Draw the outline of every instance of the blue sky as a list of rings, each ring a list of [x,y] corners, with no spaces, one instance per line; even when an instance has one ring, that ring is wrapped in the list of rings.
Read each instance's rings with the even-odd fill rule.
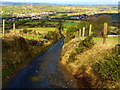
[[[112,2],[116,2],[116,3],[120,1],[118,0],[0,0],[1,1],[6,1],[19,2],[56,2],[54,3],[59,2],[100,2],[105,3]]]

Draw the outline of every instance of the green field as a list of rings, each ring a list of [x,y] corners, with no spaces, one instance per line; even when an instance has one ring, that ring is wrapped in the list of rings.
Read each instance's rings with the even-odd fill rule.
[[[21,37],[25,38],[32,39],[38,39],[42,36],[40,35],[24,35]]]
[[[45,27],[43,28],[26,28],[26,30],[33,30],[34,31],[35,30],[38,34],[38,32],[42,34],[47,33],[49,31],[55,31],[56,29],[57,28]],[[16,32],[18,32],[24,29],[16,29]],[[10,31],[11,32],[13,32],[12,28]]]
[[[64,21],[66,22],[62,22],[63,27],[74,26],[78,26],[80,21]]]
[[[27,15],[33,13],[39,13],[52,11],[55,12],[67,12],[65,13],[56,13],[51,17],[55,16],[56,17],[61,17],[61,16],[66,14],[67,16],[76,15],[82,14],[86,14],[90,15],[89,14],[94,12],[101,13],[118,13],[118,6],[116,5],[7,5],[5,6],[1,6],[2,8],[0,11],[5,11],[2,15],[2,17],[17,16],[17,14],[23,14]],[[10,14],[12,13],[16,13],[16,16],[15,14],[13,15]],[[43,13],[46,14],[52,14],[50,13]],[[73,12],[71,13],[66,13],[68,12]]]
[[[35,21],[33,22],[28,22],[24,24],[36,24],[41,23],[39,21]]]
[[[113,46],[119,43],[118,38],[119,37],[110,37],[106,39],[106,44],[112,45]],[[103,42],[103,38],[101,37],[95,37],[93,38],[96,43],[98,44],[102,44]]]

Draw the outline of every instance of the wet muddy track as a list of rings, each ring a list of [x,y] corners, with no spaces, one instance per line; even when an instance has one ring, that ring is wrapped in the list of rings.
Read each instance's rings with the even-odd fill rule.
[[[39,56],[35,59],[28,65],[23,69],[11,80],[10,81],[6,87],[7,88],[73,88],[77,87],[74,85],[76,85],[74,81],[74,78],[70,77],[70,75],[67,75],[67,72],[64,70],[66,69],[60,68],[61,66],[59,65],[58,64],[59,58],[60,60],[60,55],[62,47],[64,43],[64,36],[62,36],[60,40],[57,41],[59,42],[57,42],[49,49],[43,54]],[[58,69],[58,65],[59,67]],[[66,72],[66,75],[65,74]]]

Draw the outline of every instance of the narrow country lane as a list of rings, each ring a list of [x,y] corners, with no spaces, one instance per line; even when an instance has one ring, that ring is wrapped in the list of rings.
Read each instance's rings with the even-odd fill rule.
[[[68,74],[65,70],[61,69],[58,68],[59,65],[58,64],[59,58],[60,60],[60,55],[62,47],[64,43],[64,36],[62,36],[62,38],[55,44],[43,54],[44,55],[39,56],[34,60],[27,66],[23,69],[10,81],[6,87],[7,88],[75,88],[76,86],[75,81],[74,83],[74,78],[73,78],[69,75],[67,75]],[[66,75],[65,74],[66,72]]]

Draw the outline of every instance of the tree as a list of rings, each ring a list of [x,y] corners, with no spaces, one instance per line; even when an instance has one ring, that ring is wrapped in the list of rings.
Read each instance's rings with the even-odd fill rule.
[[[95,26],[97,30],[97,36],[102,36],[103,34],[104,23],[108,23],[109,24],[111,20],[111,17],[108,15],[103,15],[99,16],[96,20],[97,20]]]
[[[89,17],[90,18],[86,20],[87,22],[93,25],[93,28],[92,29],[94,33],[93,32],[94,36],[102,36],[103,34],[104,23],[108,23],[108,25],[111,21],[111,17],[108,15],[101,15],[97,17],[97,18],[93,16]]]
[[[82,21],[80,22],[78,27],[81,28],[85,27],[88,28],[89,27],[89,23],[91,22],[88,21]]]
[[[97,23],[100,24],[106,23],[110,23],[111,19],[112,18],[108,15],[102,15],[97,18]]]
[[[27,29],[25,28],[23,29],[23,33],[27,34],[25,33],[27,33]]]

